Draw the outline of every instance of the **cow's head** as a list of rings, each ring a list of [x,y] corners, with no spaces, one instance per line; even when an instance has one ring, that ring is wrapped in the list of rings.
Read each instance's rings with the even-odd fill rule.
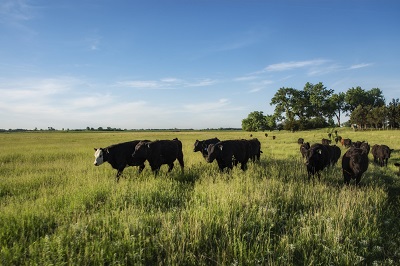
[[[351,168],[353,171],[355,175],[357,175],[361,172],[362,158],[362,154],[359,152],[355,152],[351,154],[350,160],[350,164]]]
[[[207,151],[208,155],[206,159],[207,159],[207,162],[212,163],[218,156],[222,151],[223,149],[223,144],[218,143],[216,144],[209,144],[207,148]]]
[[[322,149],[318,148],[311,148],[307,150],[306,150],[304,158],[305,159],[304,161],[306,166],[314,166],[319,162],[322,155]]]
[[[106,158],[107,153],[108,155],[108,149],[100,148],[94,148],[95,152],[94,155],[95,159],[94,164],[95,166],[99,166],[100,165],[107,161]]]
[[[193,150],[194,152],[201,151],[202,151],[203,147],[203,141],[196,140],[194,144],[194,150]]]

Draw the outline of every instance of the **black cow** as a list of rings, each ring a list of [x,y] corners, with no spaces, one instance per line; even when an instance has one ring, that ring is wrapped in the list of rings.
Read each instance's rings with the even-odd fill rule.
[[[356,179],[356,184],[360,184],[359,183],[363,174],[368,168],[368,155],[365,150],[360,148],[356,148],[352,147],[343,155],[342,160],[342,170],[345,184],[349,184],[351,179]]]
[[[378,149],[380,145],[376,144],[372,146],[371,151],[372,156],[373,154],[373,159],[374,163],[378,164]]]
[[[369,146],[368,142],[365,142],[363,141],[360,146],[360,148],[364,150],[367,154],[370,152],[370,144]]]
[[[390,149],[387,145],[374,145],[372,151],[373,156],[374,158],[374,162],[378,163],[379,166],[384,167],[382,166],[387,166],[388,162],[388,160],[390,157],[391,153],[393,150],[394,149]]]
[[[300,145],[300,151],[302,155],[303,159],[305,157],[308,149],[310,149],[310,145],[309,142],[306,142]]]
[[[328,145],[331,144],[331,140],[323,138],[321,143],[324,145]]]
[[[317,175],[319,180],[320,178],[320,171],[321,171],[330,164],[330,155],[329,151],[326,147],[325,145],[320,144],[316,143],[318,144],[313,144],[307,151],[305,155],[305,164],[307,168],[308,176],[309,181],[311,177],[312,176]]]
[[[304,143],[304,138],[298,138],[298,139],[297,143],[301,145],[302,144]]]
[[[134,161],[132,158],[132,154],[135,150],[135,146],[141,141],[136,140],[112,145],[105,148],[94,148],[95,152],[95,158],[94,165],[98,166],[104,163],[104,162],[108,162],[112,167],[117,170],[116,179],[118,181],[121,174],[126,166],[139,166],[139,174],[145,167],[144,160],[140,160]]]
[[[202,155],[206,160],[208,155],[207,148],[209,144],[214,144],[220,141],[218,138],[211,138],[213,139],[201,140],[196,140],[194,144],[194,152],[201,151]]]
[[[181,167],[182,173],[184,170],[184,165],[182,147],[182,143],[177,138],[172,140],[158,140],[150,142],[139,142],[136,146],[134,151],[131,155],[134,161],[148,161],[153,172],[157,175],[160,169],[163,164],[167,164],[169,167],[168,172],[172,171],[174,165],[174,161],[177,159]]]
[[[341,142],[342,138],[341,136],[336,136],[334,139],[335,143],[338,144],[336,143]]]
[[[260,161],[260,156],[262,152],[261,149],[261,145],[260,141],[256,138],[254,138],[250,140],[247,140],[248,144],[248,156],[254,163],[256,160]]]
[[[348,148],[350,147],[352,143],[351,139],[342,139],[341,142],[342,146],[344,146]]]
[[[329,151],[329,155],[330,165],[332,166],[336,164],[339,159],[341,155],[341,151],[340,148],[335,145],[324,145],[328,150]]]
[[[248,152],[249,146],[248,141],[244,140],[225,140],[227,141],[222,141],[215,144],[210,144],[208,147],[208,153],[207,162],[211,163],[215,160],[217,161],[220,171],[222,171],[226,168],[231,169],[238,163],[241,163],[241,169],[246,171],[247,167],[247,163],[249,159],[249,150]]]

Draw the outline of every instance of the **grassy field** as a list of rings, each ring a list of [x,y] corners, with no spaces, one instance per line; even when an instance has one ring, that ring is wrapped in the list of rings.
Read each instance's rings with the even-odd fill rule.
[[[229,173],[220,173],[216,164],[207,164],[200,153],[193,153],[194,140],[216,137],[223,139],[251,138],[247,132],[77,132],[0,133],[0,265],[244,265],[398,265],[400,261],[400,182],[394,162],[400,162],[400,131],[372,131],[356,132],[339,128],[340,136],[354,140],[365,140],[372,144],[386,144],[395,150],[387,168],[381,168],[370,163],[359,187],[345,186],[341,173],[341,164],[324,171],[320,181],[308,182],[297,142],[299,136],[312,143],[319,142],[327,136],[327,129],[294,133],[284,132],[251,133],[261,141],[263,152],[260,163],[250,163],[247,172],[235,169]],[[148,166],[140,176],[135,167],[126,168],[119,182],[115,182],[116,171],[107,163],[98,167],[94,167],[94,147],[104,147],[112,144],[135,139],[171,139],[177,137],[183,142],[185,173],[181,174],[179,166],[167,175],[167,165],[161,168],[160,175],[155,178]]]

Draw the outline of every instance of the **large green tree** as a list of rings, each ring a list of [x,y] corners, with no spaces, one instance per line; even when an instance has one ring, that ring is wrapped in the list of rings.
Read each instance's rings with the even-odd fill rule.
[[[265,116],[264,115],[262,111],[252,111],[248,116],[248,117],[242,120],[242,129],[246,131],[257,131],[261,130],[263,131],[267,129],[268,128],[267,117]]]
[[[329,108],[334,116],[336,117],[338,124],[339,128],[341,125],[341,114],[345,107],[345,93],[343,92],[341,92],[337,94],[332,94],[332,95],[329,99],[329,104],[328,102]]]
[[[389,127],[394,128],[399,128],[400,124],[400,105],[399,98],[395,99],[393,98],[391,102],[388,104],[387,109],[387,115],[389,126]]]

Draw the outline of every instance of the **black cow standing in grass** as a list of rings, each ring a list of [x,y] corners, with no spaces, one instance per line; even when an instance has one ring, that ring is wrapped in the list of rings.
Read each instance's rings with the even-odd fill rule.
[[[247,163],[249,159],[248,152],[249,146],[248,141],[244,140],[225,140],[227,141],[222,141],[215,144],[210,144],[208,147],[208,153],[207,162],[211,163],[215,160],[217,161],[220,171],[222,171],[226,168],[231,169],[238,163],[241,163],[241,169],[246,171],[247,167]]]
[[[196,152],[200,151],[205,159],[207,159],[208,154],[207,149],[209,144],[214,144],[220,141],[218,138],[210,138],[212,139],[200,140],[196,140],[194,144],[194,150],[192,151]]]
[[[378,163],[381,167],[386,166],[387,166],[388,162],[389,157],[390,158],[392,150],[394,149],[390,149],[387,145],[374,145],[373,148],[374,148],[372,154],[373,152],[374,161]]]
[[[248,156],[254,163],[256,160],[260,161],[260,157],[262,152],[261,149],[261,145],[260,141],[256,138],[252,138],[254,139],[247,140],[248,144]]]
[[[317,175],[319,180],[320,178],[320,172],[330,164],[330,153],[328,149],[325,145],[319,144],[317,144],[319,143],[311,145],[311,146],[307,151],[305,154],[305,163],[307,170],[308,174],[308,178],[310,181],[311,176]]]
[[[368,154],[364,149],[351,147],[343,156],[342,159],[342,170],[345,184],[349,184],[351,179],[355,179],[358,185],[363,174],[368,168]]]
[[[341,151],[340,148],[335,145],[324,145],[328,150],[329,151],[329,155],[330,165],[332,166],[336,164],[339,159],[341,155]]]
[[[94,148],[95,152],[95,158],[94,165],[98,166],[104,163],[104,162],[108,162],[113,168],[117,170],[116,181],[118,181],[125,167],[130,166],[139,166],[139,174],[145,167],[144,160],[138,160],[134,161],[131,154],[135,151],[135,146],[141,141],[137,140],[133,140],[135,141],[131,141],[112,145],[105,148]],[[148,142],[147,140],[142,142]]]
[[[309,142],[304,142],[306,143],[302,143],[300,146],[300,151],[302,155],[303,159],[305,157],[308,150],[309,148],[310,150],[310,146]]]
[[[139,162],[147,160],[148,161],[153,172],[157,175],[160,169],[163,164],[167,164],[169,167],[168,172],[172,171],[174,165],[174,161],[177,159],[181,167],[182,173],[184,170],[184,165],[182,147],[182,143],[176,138],[172,140],[159,140],[148,142],[139,142],[136,146],[134,151],[131,156],[135,162],[137,161]]]

